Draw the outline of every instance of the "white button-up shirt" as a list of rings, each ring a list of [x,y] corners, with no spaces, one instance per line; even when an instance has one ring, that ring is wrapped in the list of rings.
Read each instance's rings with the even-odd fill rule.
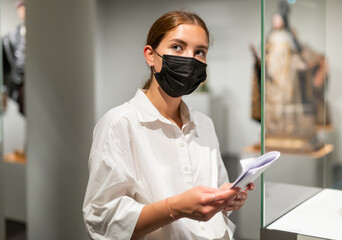
[[[161,115],[142,90],[138,90],[135,97],[128,102],[109,111],[102,117],[94,129],[93,142],[90,154],[89,167],[90,174],[83,209],[85,223],[89,234],[92,239],[130,239],[141,211],[144,205],[165,199],[174,195],[179,194],[196,186],[203,185],[217,188],[224,183],[228,182],[228,176],[220,155],[218,142],[211,119],[199,112],[188,109],[185,103],[181,101],[180,110],[183,123],[182,129]],[[200,222],[185,218],[180,219],[149,234],[142,238],[147,240],[182,239],[186,240],[197,239],[231,239],[234,227],[225,214],[220,212],[207,222]]]

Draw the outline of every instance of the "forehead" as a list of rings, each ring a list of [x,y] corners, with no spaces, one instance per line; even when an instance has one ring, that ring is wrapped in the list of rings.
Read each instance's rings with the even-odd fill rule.
[[[204,45],[208,46],[209,40],[205,31],[201,26],[193,24],[181,24],[167,33],[164,38],[162,42],[165,41],[171,41],[174,39],[180,39],[188,43],[189,44],[200,45]]]

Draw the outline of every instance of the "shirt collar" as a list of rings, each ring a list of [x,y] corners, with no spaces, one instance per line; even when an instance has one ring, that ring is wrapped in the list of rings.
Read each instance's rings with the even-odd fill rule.
[[[138,89],[134,97],[129,102],[137,106],[138,106],[137,111],[137,113],[139,121],[144,122],[152,122],[158,120],[165,123],[169,124],[173,124],[172,122],[161,115],[157,108],[156,108],[145,94],[146,90],[140,89]],[[183,124],[183,129],[188,123],[192,122],[196,124],[191,113],[191,109],[187,106],[183,100],[182,100],[180,104],[180,112]]]

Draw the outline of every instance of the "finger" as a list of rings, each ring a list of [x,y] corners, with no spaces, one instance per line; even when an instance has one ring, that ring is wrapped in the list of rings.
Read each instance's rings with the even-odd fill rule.
[[[238,210],[243,206],[245,202],[243,201],[234,201],[234,203],[230,205],[224,207],[224,211],[225,210],[233,211]]]
[[[227,205],[231,207],[241,206],[242,202],[241,204],[242,201],[238,200],[234,200],[231,204]]]
[[[237,187],[234,187],[230,189],[234,190],[238,192],[241,192],[241,188]]]
[[[223,190],[227,189],[231,189],[230,188],[232,184],[233,183],[226,183],[222,185],[221,185],[219,189],[223,189]]]
[[[233,202],[234,207],[236,207],[240,208],[245,204],[245,200],[238,200]]]
[[[220,204],[213,203],[212,206],[213,207],[215,212],[217,212],[221,211],[228,206],[224,203]]]
[[[248,187],[244,190],[254,190],[255,188],[255,184],[254,183],[250,183],[246,186]]]
[[[201,203],[203,205],[212,205],[214,206],[216,204],[220,204],[224,203],[224,201],[220,199],[218,199],[216,194],[217,190],[216,192],[208,193],[202,193],[204,194],[202,198]]]
[[[246,200],[244,199],[236,199],[236,197],[233,201],[225,205],[228,206],[241,206],[245,204]]]
[[[216,208],[218,207],[222,207],[227,205],[226,201],[222,200],[217,200],[219,201],[213,201],[208,203],[208,205],[210,205]]]
[[[246,200],[248,196],[247,192],[240,192],[234,200]]]
[[[245,203],[245,201],[241,201],[237,200],[238,201],[232,201],[234,202],[230,204],[225,206],[224,208],[229,208],[231,210],[237,210],[241,208]]]
[[[218,189],[206,186],[199,186],[200,189],[205,193],[214,193],[218,191]]]
[[[241,207],[234,206],[230,206],[223,209],[225,211],[235,211],[240,209]]]
[[[227,207],[222,210],[226,211],[234,211],[235,210],[234,207]]]
[[[239,192],[233,189],[228,189],[230,190],[222,190],[218,191],[214,194],[213,194],[216,201],[221,200],[229,201],[230,199],[232,200],[237,196]]]

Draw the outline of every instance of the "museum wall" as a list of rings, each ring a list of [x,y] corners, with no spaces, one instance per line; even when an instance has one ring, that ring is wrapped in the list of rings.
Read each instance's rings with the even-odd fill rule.
[[[94,125],[94,56],[93,51],[94,23],[94,0],[62,0],[54,1],[36,0],[27,2],[27,65],[28,157],[27,169],[28,215],[28,239],[34,240],[87,239],[82,216],[82,207],[88,175],[88,170],[87,166],[92,132]]]

